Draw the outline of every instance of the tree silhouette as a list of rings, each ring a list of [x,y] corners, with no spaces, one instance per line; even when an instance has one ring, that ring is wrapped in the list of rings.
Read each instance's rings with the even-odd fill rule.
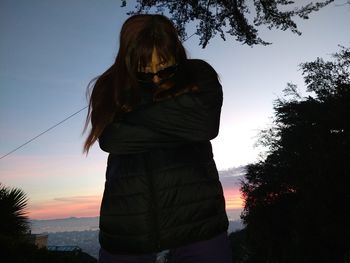
[[[244,210],[242,216],[247,232],[247,242],[251,255],[251,262],[350,262],[350,216],[348,204],[350,203],[350,169],[349,165],[350,155],[350,131],[349,127],[350,105],[350,49],[341,46],[341,50],[333,55],[333,61],[326,61],[318,57],[315,61],[301,64],[307,90],[314,95],[303,98],[297,93],[295,85],[291,84],[285,89],[285,97],[276,101],[274,126],[262,132],[260,143],[268,147],[266,158],[258,163],[249,165],[245,179],[241,189],[245,200]]]
[[[283,0],[256,0],[252,1],[244,0],[199,0],[195,1],[191,0],[178,1],[172,0],[137,0],[137,4],[135,11],[127,12],[129,14],[147,13],[152,7],[155,8],[157,13],[169,12],[172,20],[175,24],[183,40],[187,38],[187,34],[185,29],[186,25],[192,21],[198,22],[196,26],[196,35],[200,36],[200,44],[204,49],[211,39],[218,33],[224,41],[227,34],[233,36],[238,41],[251,46],[258,44],[266,45],[271,43],[262,40],[258,35],[258,27],[263,25],[270,29],[274,28],[279,29],[284,31],[288,29],[297,34],[301,34],[293,18],[298,17],[302,19],[308,19],[310,13],[314,12],[334,1],[335,0],[326,0],[322,2],[310,3],[305,5],[295,4],[295,1]],[[122,7],[126,6],[127,0],[122,0]],[[252,13],[256,16],[253,17]]]
[[[39,248],[30,241],[29,234],[30,227],[26,211],[28,199],[25,193],[21,189],[5,187],[0,182],[0,248],[1,262],[5,263],[9,262],[14,263],[44,263],[48,262],[53,263],[76,263],[93,262],[90,257],[86,257],[84,253],[74,254],[53,251],[49,251],[45,248]]]
[[[17,188],[10,188],[3,186],[0,182],[0,205],[1,209],[0,224],[0,234],[3,236],[22,236],[26,234],[30,230],[26,209],[28,200],[25,193],[21,189]]]

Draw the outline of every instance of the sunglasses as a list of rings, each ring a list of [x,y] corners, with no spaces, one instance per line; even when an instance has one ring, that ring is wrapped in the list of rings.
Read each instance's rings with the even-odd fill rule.
[[[170,66],[158,71],[158,72],[153,73],[151,72],[137,72],[136,75],[138,81],[143,82],[152,82],[154,77],[154,76],[158,76],[162,81],[167,80],[173,77],[175,74],[177,70],[178,66],[178,64],[176,64],[171,66]]]

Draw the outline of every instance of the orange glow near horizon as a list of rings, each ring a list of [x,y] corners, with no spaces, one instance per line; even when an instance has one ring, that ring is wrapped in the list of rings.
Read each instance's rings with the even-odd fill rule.
[[[234,188],[230,189],[225,188],[227,189],[224,189],[224,193],[225,199],[226,209],[238,209],[243,208],[244,202],[244,201],[239,190],[239,189]]]
[[[53,199],[36,203],[29,204],[29,211],[28,215],[30,219],[37,219],[41,220],[48,219],[54,219],[72,217],[92,217],[99,216],[99,212],[102,196],[98,195],[93,195],[91,196],[77,196],[58,198]],[[243,206],[243,200],[240,193],[239,189],[235,188],[224,188],[224,194],[225,198],[226,210],[235,209],[241,209]]]
[[[48,219],[54,219],[72,217],[93,217],[99,215],[100,204],[101,200],[101,196],[74,196],[72,197],[58,198],[51,200],[33,204],[29,204],[29,211],[28,215],[30,219],[41,219],[39,220]]]

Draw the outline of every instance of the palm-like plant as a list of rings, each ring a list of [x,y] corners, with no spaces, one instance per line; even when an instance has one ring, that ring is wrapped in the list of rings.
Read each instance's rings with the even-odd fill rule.
[[[0,236],[16,237],[24,235],[29,231],[30,227],[26,209],[27,205],[28,199],[25,193],[21,189],[17,188],[11,188],[4,186],[0,183]]]

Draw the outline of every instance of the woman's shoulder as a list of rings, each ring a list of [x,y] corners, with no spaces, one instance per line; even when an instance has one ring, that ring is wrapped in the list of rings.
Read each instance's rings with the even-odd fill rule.
[[[186,67],[192,72],[197,75],[198,73],[201,77],[206,76],[210,76],[217,77],[217,75],[218,75],[216,71],[209,63],[204,60],[200,59],[187,59],[185,63]]]
[[[191,77],[194,81],[195,83],[204,82],[215,82],[220,83],[220,79],[216,71],[209,63],[204,60],[200,59],[187,59],[185,63],[186,67],[187,74],[191,75]]]

